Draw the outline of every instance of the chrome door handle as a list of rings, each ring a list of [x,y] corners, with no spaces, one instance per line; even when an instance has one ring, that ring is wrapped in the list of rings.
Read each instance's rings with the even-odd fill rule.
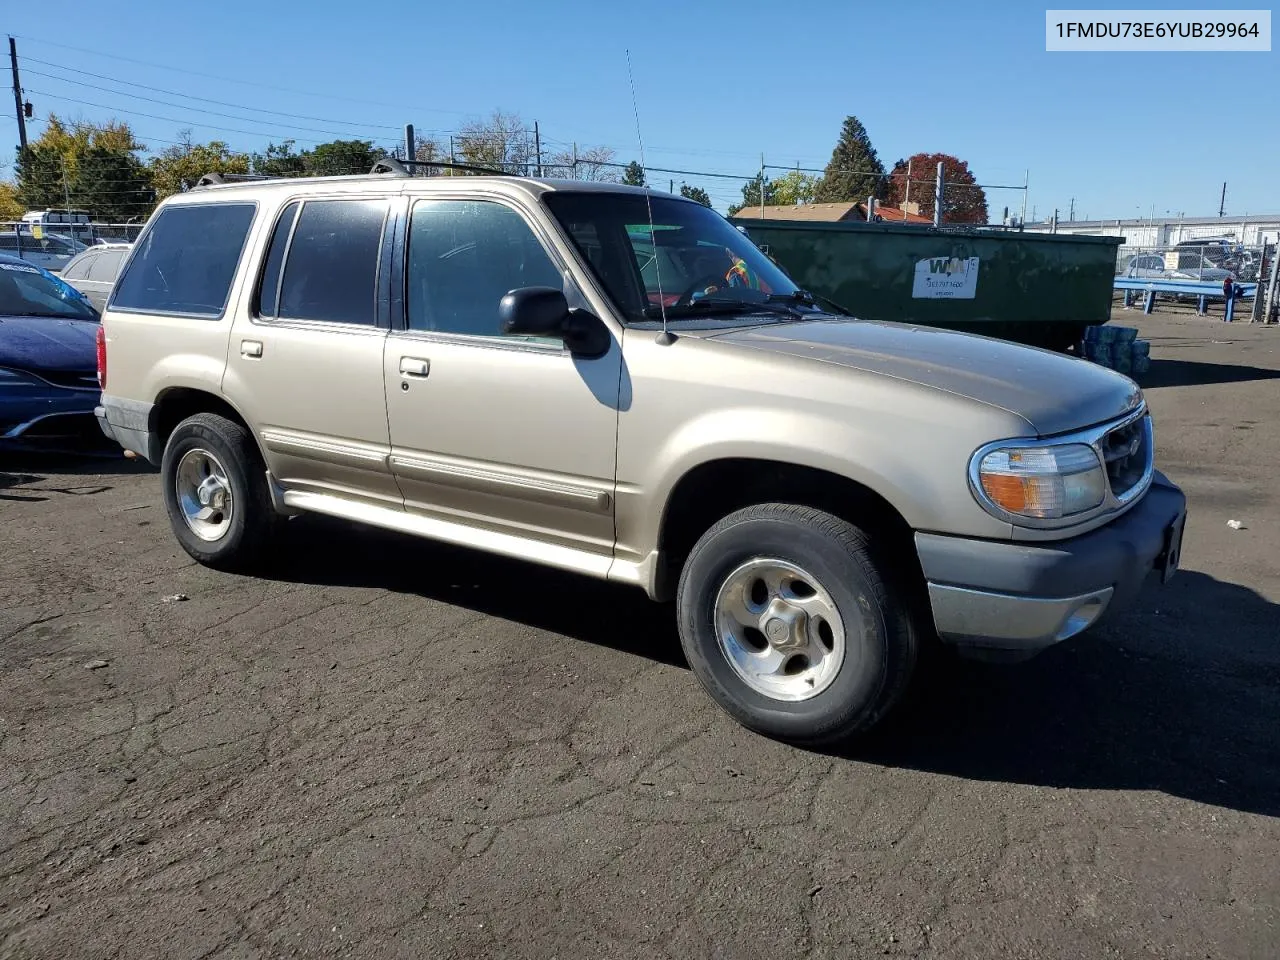
[[[430,371],[430,362],[428,359],[412,357],[401,357],[399,371],[403,376],[422,377],[428,376]]]
[[[263,353],[263,345],[260,341],[252,340],[242,340],[241,345],[241,354],[246,357],[257,358],[261,357]]]

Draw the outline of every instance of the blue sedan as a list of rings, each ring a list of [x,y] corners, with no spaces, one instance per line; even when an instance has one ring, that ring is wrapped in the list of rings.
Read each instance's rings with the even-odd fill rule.
[[[80,292],[49,272],[10,255],[0,255],[0,451],[17,449],[59,451],[101,449],[101,435],[93,411],[99,400],[96,339],[100,315]]]

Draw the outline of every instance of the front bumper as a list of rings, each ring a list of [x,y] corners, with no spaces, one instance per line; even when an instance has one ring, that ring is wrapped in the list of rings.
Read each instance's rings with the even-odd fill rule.
[[[1149,490],[1137,504],[1111,523],[1081,536],[1061,541],[1029,543],[987,541],[920,533],[915,536],[938,634],[946,642],[974,653],[989,651],[1031,654],[1078,634],[1131,601],[1154,568],[1163,568],[1170,557],[1175,565],[1186,511],[1185,495],[1158,471]]]

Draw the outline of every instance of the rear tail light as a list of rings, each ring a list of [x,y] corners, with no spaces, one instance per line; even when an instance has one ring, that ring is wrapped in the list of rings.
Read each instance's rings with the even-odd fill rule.
[[[99,324],[96,333],[96,342],[97,376],[100,389],[105,391],[107,370],[106,340],[104,328]]]

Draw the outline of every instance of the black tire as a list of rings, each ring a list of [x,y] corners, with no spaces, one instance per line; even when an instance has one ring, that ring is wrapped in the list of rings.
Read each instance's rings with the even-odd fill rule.
[[[229,571],[245,571],[260,566],[282,518],[273,507],[267,485],[266,469],[253,437],[243,425],[215,413],[198,413],[180,422],[168,438],[161,462],[161,476],[165,504],[174,534],[185,551],[202,565]],[[223,469],[230,489],[230,501],[233,505],[225,532],[216,540],[201,539],[187,522],[177,492],[176,476],[180,462],[192,451],[205,451],[214,456]]]
[[[867,535],[849,522],[819,510],[791,504],[765,503],[739,510],[717,523],[698,540],[682,569],[676,597],[681,644],[693,672],[714,700],[743,725],[764,735],[796,743],[823,745],[845,740],[875,726],[901,697],[915,668],[923,632],[917,628],[908,590],[893,586],[888,565],[878,560]],[[727,578],[744,564],[760,558],[779,559],[809,572],[834,603],[845,627],[844,658],[829,685],[808,700],[781,701],[756,690],[732,667],[716,633],[716,597]]]

